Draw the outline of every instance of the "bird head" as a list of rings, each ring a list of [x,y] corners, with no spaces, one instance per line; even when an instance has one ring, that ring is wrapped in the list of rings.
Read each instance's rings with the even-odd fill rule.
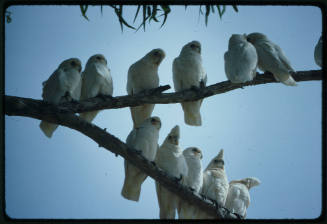
[[[224,169],[223,151],[223,149],[221,149],[217,156],[213,158],[206,169],[210,169],[219,168]]]
[[[243,183],[247,186],[248,189],[252,188],[252,187],[260,185],[260,183],[261,183],[259,179],[254,177],[247,177],[249,178],[242,179]]]
[[[232,184],[239,183],[244,184],[248,189],[252,188],[252,187],[260,185],[260,183],[261,183],[259,179],[254,177],[247,177],[249,178],[245,178],[240,180],[236,180],[230,181],[229,185],[230,184]]]
[[[100,63],[106,65],[107,65],[107,61],[104,55],[100,54],[96,54],[92,56],[88,59],[87,64],[92,63]]]
[[[198,159],[202,159],[203,157],[202,152],[199,148],[195,147],[190,147],[188,148],[183,151],[183,155],[186,157],[196,158]]]
[[[182,48],[182,52],[185,51],[198,52],[196,53],[201,54],[201,45],[199,41],[194,41],[196,40],[192,41],[188,43]]]
[[[180,133],[180,129],[178,125],[176,125],[170,132],[166,138],[165,141],[168,141],[170,144],[177,145],[179,144]]]
[[[165,53],[162,49],[158,48],[159,49],[154,49],[148,53],[145,57],[150,59],[152,63],[156,65],[157,66],[159,66],[162,61],[165,57]]]
[[[161,121],[159,117],[155,116],[153,117],[148,118],[148,120],[151,124],[151,125],[155,126],[159,131],[161,127]]]
[[[246,34],[242,35],[238,34],[232,34],[232,35],[229,40],[229,47],[232,46],[234,46],[240,43],[240,42],[244,42],[248,39],[247,38]]]
[[[263,40],[267,40],[267,39],[266,35],[265,35],[261,33],[255,32],[253,33],[252,33],[248,35],[247,36],[247,41],[248,41],[253,44],[257,42],[258,41]]]
[[[74,68],[75,69],[79,72],[81,72],[82,68],[81,61],[77,58],[71,58],[69,59],[68,59],[62,62],[59,66],[59,68],[66,69]]]

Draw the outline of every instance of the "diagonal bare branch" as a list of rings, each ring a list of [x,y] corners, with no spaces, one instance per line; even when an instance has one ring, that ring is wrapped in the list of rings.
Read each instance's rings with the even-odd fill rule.
[[[24,116],[59,124],[76,130],[91,138],[93,140],[98,143],[100,147],[103,147],[115,154],[121,156],[127,160],[164,186],[172,192],[176,194],[183,199],[198,207],[212,216],[222,219],[235,219],[240,218],[234,214],[229,212],[226,208],[221,207],[217,208],[215,204],[212,200],[204,198],[199,194],[194,193],[177,181],[177,179],[169,175],[161,169],[158,168],[154,163],[149,161],[134,149],[130,148],[124,143],[114,136],[94,124],[86,122],[86,121],[72,113],[65,114],[61,113],[51,113],[53,114],[44,113],[47,109],[48,104],[37,102],[27,102],[22,98],[5,97],[5,114],[12,116]]]

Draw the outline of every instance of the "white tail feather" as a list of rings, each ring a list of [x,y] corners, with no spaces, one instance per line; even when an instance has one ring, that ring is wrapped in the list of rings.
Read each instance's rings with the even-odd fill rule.
[[[200,111],[201,101],[199,100],[200,101],[186,102],[182,103],[182,107],[184,112],[184,120],[186,124],[193,126],[200,126],[202,125],[202,121]]]
[[[141,185],[143,182],[140,183],[131,178],[125,178],[123,187],[121,193],[121,195],[125,198],[129,200],[135,201],[139,201],[140,193],[141,189]]]
[[[89,112],[81,113],[80,116],[82,118],[90,123],[91,123],[98,113],[100,111],[93,111]]]
[[[54,131],[57,129],[58,125],[56,124],[49,123],[45,121],[41,121],[40,125],[39,126],[40,128],[43,132],[48,138],[51,138]]]

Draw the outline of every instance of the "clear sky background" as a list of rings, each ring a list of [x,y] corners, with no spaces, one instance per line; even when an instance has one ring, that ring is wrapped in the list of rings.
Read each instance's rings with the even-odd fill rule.
[[[321,13],[319,8],[308,6],[240,6],[238,14],[229,6],[221,21],[218,14],[210,15],[207,28],[204,23],[204,16],[198,16],[198,7],[188,7],[185,12],[184,6],[173,7],[165,26],[159,29],[161,23],[147,24],[146,33],[141,29],[137,32],[126,28],[121,32],[118,20],[111,8],[105,7],[101,16],[100,7],[90,7],[87,13],[90,22],[81,17],[79,6],[15,6],[8,9],[12,14],[12,23],[5,25],[5,94],[37,99],[41,99],[42,85],[63,60],[73,57],[79,57],[84,67],[88,58],[100,52],[107,58],[114,85],[114,96],[126,95],[127,72],[130,65],[155,48],[161,48],[166,52],[166,56],[159,68],[160,84],[172,86],[167,92],[173,92],[172,70],[172,60],[178,56],[183,45],[193,40],[201,41],[203,64],[208,76],[208,85],[226,80],[223,56],[228,46],[230,35],[256,32],[262,32],[282,48],[296,71],[320,69],[314,62],[314,47],[322,33]],[[263,184],[250,190],[251,200],[247,218],[317,218],[321,211],[321,137],[321,107],[322,81],[299,82],[297,87],[289,87],[279,83],[247,87],[204,99],[201,110],[203,124],[200,128],[185,125],[180,104],[156,105],[153,114],[162,120],[159,141],[160,145],[172,127],[177,124],[181,127],[181,148],[193,146],[202,148],[204,168],[222,147],[225,151],[225,166],[229,181],[252,176],[259,178]],[[147,178],[143,185],[139,202],[127,201],[120,194],[124,179],[123,159],[102,148],[83,134],[65,127],[59,127],[50,140],[39,129],[40,121],[30,118],[5,116],[5,168],[6,212],[12,218],[138,218],[155,219],[160,216],[153,179]],[[132,119],[128,108],[101,111],[93,122],[124,141],[132,128]],[[134,17],[136,6],[124,7],[124,15],[130,23]],[[141,16],[136,22],[140,23]]]

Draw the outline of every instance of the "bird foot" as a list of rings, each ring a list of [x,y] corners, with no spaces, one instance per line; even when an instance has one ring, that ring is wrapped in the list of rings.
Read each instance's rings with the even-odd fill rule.
[[[183,180],[183,175],[181,173],[179,178],[175,177],[176,182],[181,182],[182,178]]]
[[[114,98],[110,95],[107,95],[100,93],[95,97],[98,97],[102,99],[102,100],[106,100],[108,98],[112,98],[110,99]]]
[[[192,85],[190,89],[196,92],[197,92],[201,89],[199,87]]]
[[[72,102],[74,100],[71,96],[70,92],[68,91],[66,91],[64,96],[63,97],[66,102]]]
[[[189,187],[189,190],[193,192],[195,192],[195,189],[191,187]]]
[[[205,88],[205,84],[203,80],[201,80],[200,83],[200,88]]]

